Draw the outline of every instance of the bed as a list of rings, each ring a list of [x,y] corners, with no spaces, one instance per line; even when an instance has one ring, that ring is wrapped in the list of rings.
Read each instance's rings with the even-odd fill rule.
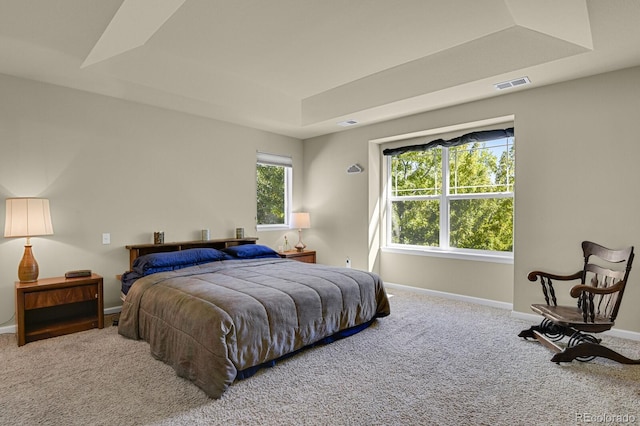
[[[130,270],[122,276],[124,301],[118,325],[120,334],[131,339],[143,339],[149,343],[152,356],[172,366],[179,376],[189,379],[212,398],[219,398],[235,380],[245,378],[262,368],[314,344],[323,343],[361,331],[378,318],[390,315],[389,304],[383,283],[378,275],[360,270],[305,263],[281,258],[273,250],[254,241],[220,240],[221,248],[193,247],[177,251],[168,251],[166,246],[157,247],[158,253],[150,246],[145,246],[145,251],[131,251]]]

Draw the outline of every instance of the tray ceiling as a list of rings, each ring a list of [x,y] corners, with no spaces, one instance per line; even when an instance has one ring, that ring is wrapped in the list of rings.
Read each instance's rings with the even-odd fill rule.
[[[0,0],[0,73],[31,79],[213,118],[300,138],[344,130],[337,123],[353,119],[361,125],[622,68],[640,65],[640,2],[633,0],[482,0],[346,0],[13,0]],[[526,87],[497,91],[493,84],[525,76],[532,82]]]

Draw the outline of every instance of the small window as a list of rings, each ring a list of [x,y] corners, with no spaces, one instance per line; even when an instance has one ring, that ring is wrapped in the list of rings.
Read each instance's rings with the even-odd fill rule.
[[[271,228],[278,228],[287,227],[290,214],[291,197],[292,165],[292,159],[289,157],[258,152],[257,157],[256,177],[257,181],[257,222],[258,228],[263,230]]]

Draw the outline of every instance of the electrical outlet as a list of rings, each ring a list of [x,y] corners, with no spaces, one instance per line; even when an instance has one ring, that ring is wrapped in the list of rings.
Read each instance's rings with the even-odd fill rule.
[[[111,243],[110,234],[111,233],[103,233],[102,236],[102,243],[103,245],[107,245]]]

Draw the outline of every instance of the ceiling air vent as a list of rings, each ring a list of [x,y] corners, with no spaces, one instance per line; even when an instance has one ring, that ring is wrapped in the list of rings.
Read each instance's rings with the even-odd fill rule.
[[[502,90],[506,89],[520,86],[530,84],[531,82],[528,77],[521,77],[523,78],[519,78],[495,84],[494,83],[494,87],[498,90]]]
[[[348,120],[337,123],[339,126],[346,127],[358,124],[358,121],[351,119],[349,120]]]

